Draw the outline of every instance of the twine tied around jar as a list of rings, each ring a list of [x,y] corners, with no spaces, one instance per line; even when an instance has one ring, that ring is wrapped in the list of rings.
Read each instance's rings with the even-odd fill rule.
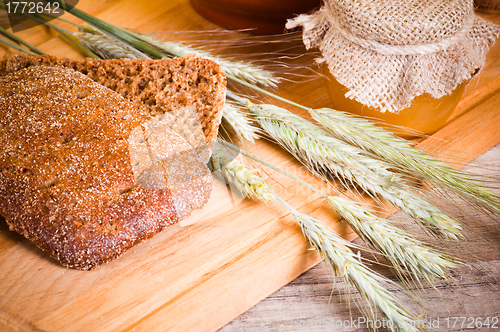
[[[500,31],[500,27],[474,15],[473,1],[465,0],[406,0],[402,1],[386,0],[325,0],[324,6],[315,13],[308,15],[301,15],[287,22],[287,29],[303,26],[303,40],[307,49],[317,47],[322,51],[322,57],[316,61],[326,63],[332,75],[349,90],[346,96],[372,108],[395,113],[410,106],[415,97],[426,93],[437,99],[449,94],[461,83],[470,79],[484,64],[486,53]]]

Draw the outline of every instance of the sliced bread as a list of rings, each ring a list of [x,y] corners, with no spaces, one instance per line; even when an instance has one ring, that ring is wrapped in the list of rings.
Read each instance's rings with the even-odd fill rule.
[[[150,186],[147,177],[142,186],[137,177],[150,173],[135,174],[134,166],[141,163],[135,160],[133,166],[131,160],[136,154],[131,151],[131,144],[149,138],[138,136],[134,142],[132,132],[149,132],[151,137],[158,126],[145,108],[138,108],[118,94],[95,82],[78,71],[58,66],[26,66],[0,77],[0,214],[4,216],[10,228],[22,234],[65,266],[80,269],[92,269],[119,256],[129,248],[176,222],[197,201],[203,205],[211,188],[211,181],[205,174],[186,173],[189,177],[184,184],[178,172],[174,185],[180,188],[173,191],[167,186]],[[153,144],[162,145],[161,151],[189,151],[189,145],[167,128],[161,127],[161,140]],[[180,206],[186,199],[190,200],[188,207]],[[185,188],[186,183],[194,189]],[[186,158],[174,157],[181,161]]]

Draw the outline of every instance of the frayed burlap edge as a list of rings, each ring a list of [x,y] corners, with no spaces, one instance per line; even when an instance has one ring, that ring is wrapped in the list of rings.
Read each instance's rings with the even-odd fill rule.
[[[415,97],[426,93],[437,99],[449,94],[460,84],[467,81],[481,69],[484,64],[487,51],[500,32],[500,27],[476,16],[474,17],[470,29],[452,45],[443,50],[428,54],[386,55],[363,47],[345,37],[345,31],[339,32],[338,28],[329,21],[327,8],[323,7],[317,12],[311,15],[301,15],[288,22],[287,29],[303,26],[303,41],[307,49],[318,48],[322,51],[322,57],[316,60],[320,63],[326,63],[332,75],[349,90],[346,96],[372,108],[395,113],[410,106]]]

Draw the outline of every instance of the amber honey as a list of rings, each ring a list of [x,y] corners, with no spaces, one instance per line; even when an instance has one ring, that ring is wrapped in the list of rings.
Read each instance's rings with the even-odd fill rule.
[[[449,94],[438,99],[436,99],[427,94],[425,94],[415,97],[411,106],[397,113],[386,112],[382,113],[377,109],[368,107],[357,101],[344,97],[348,90],[345,86],[342,85],[326,70],[328,92],[330,97],[333,108],[376,120],[376,123],[391,131],[402,137],[409,138],[432,134],[444,126],[455,109],[466,87],[467,83],[462,83],[453,91]]]

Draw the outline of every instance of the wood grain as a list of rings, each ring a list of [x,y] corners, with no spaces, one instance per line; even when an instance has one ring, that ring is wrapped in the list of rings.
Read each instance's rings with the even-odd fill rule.
[[[215,190],[214,199],[202,212],[129,251],[119,259],[94,271],[87,272],[64,269],[22,237],[9,231],[4,221],[0,221],[0,330],[4,331],[193,331],[215,331],[320,261],[319,257],[309,249],[309,245],[286,211],[278,206],[255,203],[227,194],[226,186],[222,185]],[[441,156],[462,151],[458,154],[462,161],[482,153],[499,142],[500,119],[497,113],[500,69],[499,49],[497,44],[488,59],[487,66],[466,96],[452,121],[436,136],[421,144]],[[217,27],[196,14],[187,0],[157,1],[120,0],[116,1],[87,0],[79,2],[78,8],[118,25],[145,31],[211,30]],[[321,219],[350,241],[356,237],[347,226],[337,221],[323,202],[284,176],[266,170],[274,189],[294,207]],[[82,58],[81,54],[46,27],[39,26],[19,33],[21,37],[52,55]],[[328,97],[322,79],[318,78],[304,85],[291,82],[282,84],[280,95],[312,107],[328,106]],[[309,181],[315,181],[300,164],[273,144],[262,141],[253,149],[259,156]],[[268,52],[270,45],[261,45],[256,51]],[[66,19],[79,21],[69,15],[64,15]],[[11,52],[3,47],[2,53]]]

